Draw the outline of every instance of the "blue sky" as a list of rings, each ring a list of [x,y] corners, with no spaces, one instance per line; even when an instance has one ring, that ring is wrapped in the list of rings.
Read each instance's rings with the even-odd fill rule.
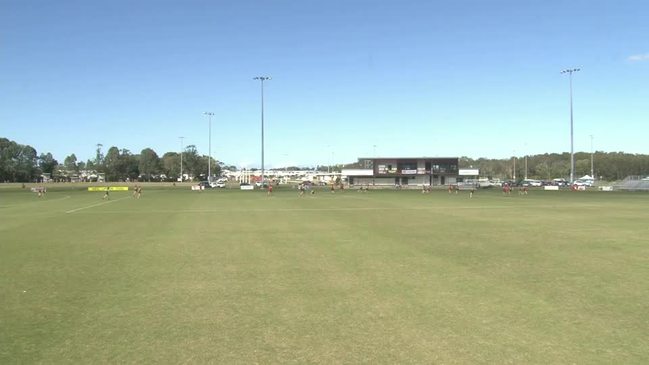
[[[208,154],[208,121],[203,111],[215,112],[212,122],[212,157],[230,164],[253,167],[260,165],[260,85],[253,76],[272,76],[265,86],[265,167],[353,162],[363,156],[458,156],[504,158],[514,155],[569,152],[570,148],[569,79],[559,71],[576,66],[582,69],[573,75],[575,151],[590,151],[592,138],[595,151],[649,153],[649,1],[372,1],[360,0],[226,1],[112,0],[96,1],[0,0],[0,136],[33,146],[40,152],[50,152],[60,161],[73,152],[82,161],[94,156],[95,145],[116,146],[137,153],[148,146],[160,154],[180,150],[180,135],[203,154]]]

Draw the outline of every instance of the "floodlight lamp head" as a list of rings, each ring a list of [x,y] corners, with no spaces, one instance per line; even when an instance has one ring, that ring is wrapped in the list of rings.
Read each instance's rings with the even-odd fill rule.
[[[560,72],[563,73],[561,74],[568,73],[572,74],[574,72],[580,71],[580,68],[575,68],[571,69],[567,69]]]

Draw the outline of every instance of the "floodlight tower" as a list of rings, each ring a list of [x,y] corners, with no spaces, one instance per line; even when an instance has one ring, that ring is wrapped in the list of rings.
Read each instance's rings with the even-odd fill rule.
[[[590,176],[594,179],[595,179],[594,170],[593,145],[593,135],[590,135],[591,145],[591,174]]]
[[[259,76],[252,78],[255,80],[260,80],[261,86],[261,177],[262,187],[265,180],[264,177],[264,81],[271,80],[272,78],[268,76]]]
[[[569,74],[570,86],[570,128],[571,150],[571,161],[570,180],[571,184],[574,180],[574,172],[575,168],[574,153],[573,129],[573,111],[572,88],[572,74],[581,70],[578,68],[574,68],[572,69],[567,69],[560,72],[563,74]]]
[[[96,164],[98,167],[101,161],[101,147],[103,147],[103,144],[99,143],[97,143],[96,158]]]
[[[209,124],[208,135],[209,133],[208,142],[208,181],[211,181],[211,157],[212,159],[211,150],[211,122],[212,116],[215,114],[212,112],[204,112],[203,114],[208,116]]]
[[[524,156],[525,170],[524,179],[527,180],[528,178],[528,165],[527,160],[528,156],[526,155]]]

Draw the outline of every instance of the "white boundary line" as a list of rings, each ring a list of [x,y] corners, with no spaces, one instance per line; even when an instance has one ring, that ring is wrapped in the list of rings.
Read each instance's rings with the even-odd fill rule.
[[[111,200],[105,201],[88,206],[74,209],[66,211],[65,213],[68,214],[77,212],[82,210],[91,208],[108,204],[114,202],[115,202],[129,198],[131,196],[126,196],[128,197],[119,198],[121,199]]]
[[[266,209],[261,208],[243,209],[230,209],[226,210],[220,209],[181,209],[173,210],[159,209],[145,210],[141,212],[162,214],[175,213],[219,213],[223,214],[240,213],[292,212],[307,212],[330,211],[385,211],[408,210],[437,210],[441,206],[431,206],[429,207],[343,207],[321,208],[282,208],[274,209],[270,208]],[[131,212],[136,213],[141,213],[138,211],[114,210],[97,212],[97,214],[122,214]],[[459,209],[485,209],[486,207],[482,206],[480,207],[452,207]],[[489,209],[508,209],[512,206],[490,206]],[[451,208],[451,206],[444,206],[441,208]]]
[[[406,211],[416,211],[437,210],[441,208],[448,208],[449,212],[467,210],[483,210],[487,211],[504,209],[521,208],[521,207],[509,205],[503,205],[475,206],[435,205],[433,206],[395,207],[383,206],[385,207],[330,207],[326,208],[308,207],[278,208],[277,209],[269,208],[233,209],[229,209],[225,210],[221,209],[151,209],[140,211],[114,210],[100,211],[93,214],[111,214],[138,213],[142,212],[156,214],[185,213],[217,213],[222,214],[243,213],[290,212],[307,212],[330,211],[397,211],[401,210]],[[579,204],[569,206],[569,208],[598,208],[602,205],[585,205]],[[563,206],[551,205],[541,205],[532,207],[536,208],[560,208]],[[87,207],[75,209],[75,211],[101,205],[102,203]]]

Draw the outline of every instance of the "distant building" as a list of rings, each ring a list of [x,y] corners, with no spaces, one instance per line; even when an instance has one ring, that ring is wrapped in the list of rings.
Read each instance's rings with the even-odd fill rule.
[[[457,184],[458,175],[458,158],[443,158],[421,157],[408,158],[402,157],[397,158],[379,157],[373,158],[359,158],[359,168],[353,169],[342,169],[342,175],[347,177],[349,185],[399,186],[406,187],[411,185],[416,186],[436,186],[452,184]]]

